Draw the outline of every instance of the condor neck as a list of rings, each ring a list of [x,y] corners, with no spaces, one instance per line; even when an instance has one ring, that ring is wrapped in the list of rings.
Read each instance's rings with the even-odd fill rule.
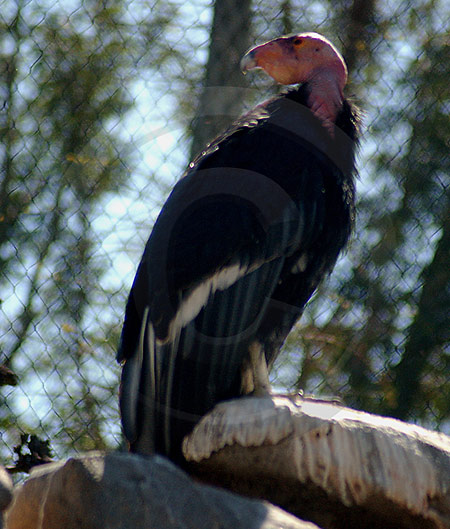
[[[329,69],[324,69],[314,72],[307,84],[309,91],[307,103],[313,113],[322,123],[325,128],[333,135],[334,126],[337,116],[342,108],[343,102],[343,88],[345,83],[337,72]]]

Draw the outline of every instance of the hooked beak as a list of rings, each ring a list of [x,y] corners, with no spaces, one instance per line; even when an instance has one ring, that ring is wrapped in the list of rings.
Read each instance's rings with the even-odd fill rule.
[[[255,58],[255,52],[253,48],[252,50],[248,51],[241,60],[240,65],[241,70],[244,75],[250,70],[259,67]]]

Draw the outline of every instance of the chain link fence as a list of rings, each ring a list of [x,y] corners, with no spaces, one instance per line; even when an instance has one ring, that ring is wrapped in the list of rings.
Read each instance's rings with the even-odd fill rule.
[[[195,143],[217,115],[224,121],[276,90],[262,75],[240,81],[232,75],[244,47],[292,31],[317,31],[329,37],[343,52],[350,69],[349,91],[364,111],[364,126],[359,158],[358,217],[353,241],[332,275],[320,289],[289,339],[272,375],[275,388],[284,390],[303,389],[307,392],[340,396],[347,404],[376,413],[391,415],[450,432],[449,281],[450,234],[449,179],[450,106],[448,32],[450,11],[445,2],[420,0],[402,2],[312,1],[306,6],[296,0],[230,2],[235,15],[218,19],[223,2],[144,2],[0,0],[1,113],[0,242],[0,358],[1,406],[0,451],[6,464],[11,464],[21,434],[30,433],[49,440],[56,458],[87,449],[116,449],[121,443],[118,395],[119,367],[114,360],[128,292],[151,227],[169,190],[188,164]],[[226,94],[232,94],[231,109],[205,112],[205,94],[208,90],[214,104],[223,103]],[[225,86],[239,88],[239,92],[223,90]]]

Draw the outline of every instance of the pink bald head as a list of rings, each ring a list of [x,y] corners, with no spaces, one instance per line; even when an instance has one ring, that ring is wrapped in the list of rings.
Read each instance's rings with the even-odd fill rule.
[[[347,80],[347,70],[344,60],[333,44],[324,37],[316,33],[301,33],[291,36],[285,36],[277,38],[249,50],[242,60],[241,65],[244,72],[256,68],[261,68],[276,81],[284,85],[304,83],[309,83],[311,90],[310,97],[308,102],[311,109],[323,122],[328,128],[335,119],[337,114],[342,105],[343,90]]]

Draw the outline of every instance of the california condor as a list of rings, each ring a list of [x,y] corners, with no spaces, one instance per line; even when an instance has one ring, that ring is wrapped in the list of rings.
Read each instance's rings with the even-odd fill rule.
[[[150,235],[129,296],[118,356],[123,365],[120,400],[123,430],[133,452],[162,454],[181,462],[181,441],[200,418],[218,402],[250,393],[263,394],[269,391],[268,371],[288,334],[301,315],[307,302],[325,275],[331,271],[350,234],[354,218],[354,181],[358,123],[357,110],[343,95],[348,73],[343,58],[328,40],[315,32],[279,37],[252,49],[244,57],[241,64],[244,71],[260,67],[281,85],[296,85],[244,115],[193,160],[165,203]]]

